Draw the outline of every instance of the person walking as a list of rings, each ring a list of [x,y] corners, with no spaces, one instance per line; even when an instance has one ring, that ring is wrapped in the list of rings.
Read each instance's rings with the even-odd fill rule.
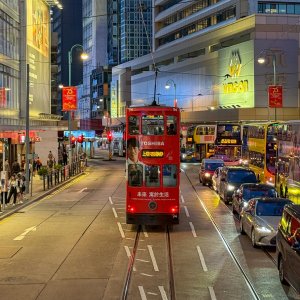
[[[11,174],[10,173],[10,166],[8,160],[9,159],[6,159],[4,165],[4,171],[8,172],[7,173],[7,175],[9,178]]]
[[[68,155],[66,151],[64,151],[63,154],[63,165],[67,165],[68,163]]]
[[[12,175],[15,174],[19,173],[21,169],[20,165],[17,160],[15,160],[12,165]]]
[[[25,184],[23,181],[22,174],[23,173],[18,173],[17,175],[16,182],[16,186],[17,198],[18,204],[21,203],[23,203],[23,195]]]
[[[17,196],[17,183],[15,175],[12,175],[9,181],[8,185],[9,191],[8,198],[7,200],[9,204],[10,202],[10,200],[12,196],[14,197],[12,205],[14,206],[16,204]]]

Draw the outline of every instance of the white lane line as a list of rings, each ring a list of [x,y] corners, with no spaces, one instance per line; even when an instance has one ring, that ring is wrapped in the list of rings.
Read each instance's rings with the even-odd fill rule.
[[[158,272],[159,271],[155,257],[152,247],[152,245],[147,245],[150,256],[153,264],[154,270],[154,271]]]
[[[185,213],[187,217],[190,217],[190,215],[187,207],[185,205],[184,207]]]
[[[147,299],[143,286],[138,286],[140,294],[142,300],[147,300]]]
[[[19,240],[18,241],[23,239],[28,233],[32,231],[36,231],[36,226],[35,226],[25,229],[25,231],[20,235],[14,238],[13,240],[17,240],[15,241]]]
[[[140,273],[141,275],[149,277],[153,277],[153,275],[152,274]]]
[[[118,221],[117,224],[122,238],[125,238],[125,236],[122,226]]]
[[[114,207],[113,206],[112,210],[114,214],[115,218],[118,218],[117,212],[116,211]]]
[[[149,261],[150,260],[138,259],[136,258],[137,261],[145,262],[148,263]]]
[[[164,300],[168,300],[166,293],[163,286],[158,286],[161,294],[162,299]]]
[[[210,286],[208,287],[210,295],[212,300],[216,300],[217,299],[213,288],[214,287]]]
[[[184,203],[185,203],[184,197],[181,195],[181,202]]]
[[[130,250],[128,246],[124,246],[128,259],[132,260],[132,258]],[[137,268],[133,267],[133,271],[136,271],[136,269]]]
[[[189,222],[189,224],[191,228],[192,233],[194,237],[198,237],[197,236],[194,226],[192,222]]]
[[[84,188],[79,191],[78,192],[78,193],[82,193],[83,191],[87,190],[87,187]]]
[[[113,205],[113,202],[111,196],[109,196],[109,200],[112,205]]]
[[[148,296],[149,295],[157,296],[159,294],[152,292],[147,292]]]
[[[202,266],[204,272],[207,272],[208,271],[204,258],[203,254],[200,248],[200,246],[197,246],[197,249],[198,253]]]

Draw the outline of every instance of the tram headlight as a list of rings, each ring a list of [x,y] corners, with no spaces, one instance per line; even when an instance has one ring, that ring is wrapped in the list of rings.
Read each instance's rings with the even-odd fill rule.
[[[232,191],[236,188],[234,186],[229,184],[227,187],[228,192],[229,191]]]
[[[204,175],[206,178],[207,176],[207,178],[211,176],[209,172],[208,174],[207,171]]]

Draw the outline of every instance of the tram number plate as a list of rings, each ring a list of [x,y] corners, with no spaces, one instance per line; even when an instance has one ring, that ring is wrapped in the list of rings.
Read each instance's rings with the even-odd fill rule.
[[[142,150],[142,157],[145,158],[163,158],[164,156],[164,151],[162,150]]]

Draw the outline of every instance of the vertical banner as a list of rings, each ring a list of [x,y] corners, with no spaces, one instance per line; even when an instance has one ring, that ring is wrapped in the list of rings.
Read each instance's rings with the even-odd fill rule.
[[[77,88],[72,86],[68,87],[63,87],[62,90],[62,105],[63,111],[72,111],[77,110]]]
[[[0,90],[0,107],[2,108],[6,107],[6,89],[3,87],[1,87]]]
[[[282,86],[278,85],[273,85],[268,87],[268,91],[269,105],[270,108],[282,108],[283,96]]]

